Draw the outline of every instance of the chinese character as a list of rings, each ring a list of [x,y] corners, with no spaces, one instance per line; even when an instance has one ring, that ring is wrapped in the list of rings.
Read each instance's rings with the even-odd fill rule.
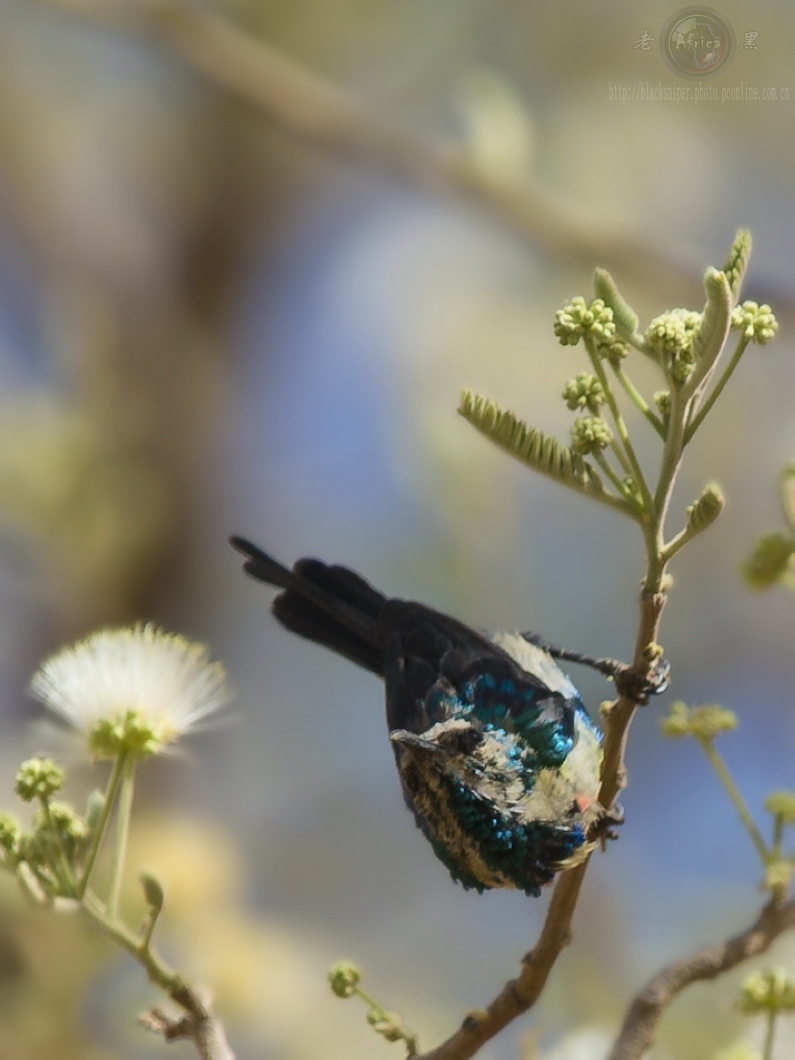
[[[740,50],[746,50],[748,49],[759,50],[757,45],[755,42],[759,35],[759,32],[754,31],[750,32],[745,32],[745,44],[741,46]]]
[[[655,38],[648,30],[644,30],[640,39],[634,41],[633,48],[641,48],[641,50],[648,51],[651,47],[651,42],[653,42]]]

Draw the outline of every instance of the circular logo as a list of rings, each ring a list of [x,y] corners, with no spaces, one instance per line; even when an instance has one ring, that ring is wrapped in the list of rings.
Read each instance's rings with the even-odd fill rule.
[[[679,76],[689,79],[705,79],[713,77],[728,67],[733,56],[735,45],[735,37],[732,27],[722,15],[710,8],[698,6],[685,8],[675,13],[665,25],[660,40],[661,53],[668,66]]]

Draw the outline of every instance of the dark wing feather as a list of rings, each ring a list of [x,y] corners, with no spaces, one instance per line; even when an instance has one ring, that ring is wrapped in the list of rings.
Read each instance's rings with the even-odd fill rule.
[[[379,629],[386,642],[385,667],[388,728],[421,733],[468,702],[476,704],[471,720],[495,724],[519,733],[524,743],[552,765],[558,755],[566,756],[574,733],[574,703],[549,688],[541,678],[522,669],[514,659],[492,641],[454,619],[417,604],[390,599],[382,609]]]
[[[274,615],[287,629],[343,655],[364,668],[383,676],[383,648],[378,637],[378,618],[386,598],[354,572],[346,568],[307,558],[299,560],[290,571],[256,546],[241,537],[232,537],[232,545],[247,557],[244,569],[254,578],[282,589],[271,604]]]

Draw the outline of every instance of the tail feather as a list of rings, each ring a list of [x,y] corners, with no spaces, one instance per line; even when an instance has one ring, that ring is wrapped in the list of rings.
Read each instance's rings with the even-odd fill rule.
[[[313,642],[328,648],[349,659],[358,665],[380,676],[384,677],[384,652],[375,642],[358,635],[342,623],[331,620],[327,614],[296,592],[288,591],[279,594],[272,603],[272,613],[285,628]]]
[[[246,556],[244,570],[253,577],[282,589],[273,601],[272,610],[277,620],[289,630],[339,653],[365,668],[383,677],[383,650],[377,638],[378,619],[386,598],[356,573],[344,567],[327,565],[318,560],[306,558],[299,560],[291,571],[245,539],[235,536],[230,539],[232,545]]]
[[[271,585],[285,589],[292,586],[294,579],[293,573],[249,541],[234,534],[229,540],[233,547],[247,557],[243,569],[252,577]]]

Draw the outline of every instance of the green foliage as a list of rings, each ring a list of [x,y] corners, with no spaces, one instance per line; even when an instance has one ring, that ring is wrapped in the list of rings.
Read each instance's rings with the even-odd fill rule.
[[[661,724],[663,734],[672,738],[681,738],[687,736],[692,736],[699,740],[712,741],[722,733],[733,731],[737,726],[737,719],[735,713],[718,705],[704,705],[689,707],[682,701],[677,701],[672,704],[668,715]]]
[[[573,411],[587,410],[596,416],[606,399],[603,387],[595,375],[588,373],[579,373],[575,378],[567,381],[562,394],[568,408]]]
[[[341,961],[333,965],[327,976],[332,992],[339,998],[345,999],[355,995],[364,1000],[368,1007],[366,1018],[368,1023],[377,1034],[390,1042],[405,1042],[408,1057],[416,1055],[418,1051],[418,1037],[404,1028],[399,1014],[387,1011],[384,1007],[361,988],[361,971],[349,961]]]
[[[603,488],[598,475],[580,456],[567,447],[562,447],[556,440],[529,426],[509,411],[502,409],[486,398],[464,390],[458,412],[488,438],[519,460],[535,470],[582,492],[601,493]]]
[[[748,1016],[763,1014],[769,1012],[782,1013],[795,1011],[795,982],[783,968],[775,968],[764,971],[756,971],[747,976],[742,985],[739,997],[736,1004],[739,1011]]]
[[[338,997],[343,999],[353,996],[361,979],[361,973],[355,965],[346,961],[341,961],[333,965],[328,974],[328,979],[332,992]]]
[[[634,345],[642,340],[638,334],[639,320],[637,313],[631,308],[620,293],[616,284],[609,272],[601,268],[596,268],[594,278],[594,285],[595,293],[612,312],[616,329],[621,338]]]
[[[752,249],[752,239],[750,231],[739,229],[736,234],[735,239],[726,261],[721,269],[725,275],[735,303],[739,298],[742,283]]]
[[[614,439],[613,433],[607,423],[600,416],[590,415],[576,420],[571,429],[572,448],[577,454],[584,455],[597,454],[612,444]]]
[[[744,338],[759,345],[764,345],[774,337],[778,329],[778,323],[769,305],[765,304],[760,305],[752,301],[747,301],[735,308],[731,316],[731,326],[733,330],[739,330]]]
[[[18,796],[25,802],[50,798],[62,789],[64,777],[62,768],[51,759],[30,758],[21,764],[15,780],[15,790]]]
[[[774,816],[780,818],[783,824],[795,824],[795,792],[780,790],[769,793],[765,801],[764,806],[767,811]]]
[[[700,533],[713,523],[720,515],[725,505],[725,500],[722,492],[716,484],[706,486],[699,498],[687,508],[687,527],[694,533]]]

